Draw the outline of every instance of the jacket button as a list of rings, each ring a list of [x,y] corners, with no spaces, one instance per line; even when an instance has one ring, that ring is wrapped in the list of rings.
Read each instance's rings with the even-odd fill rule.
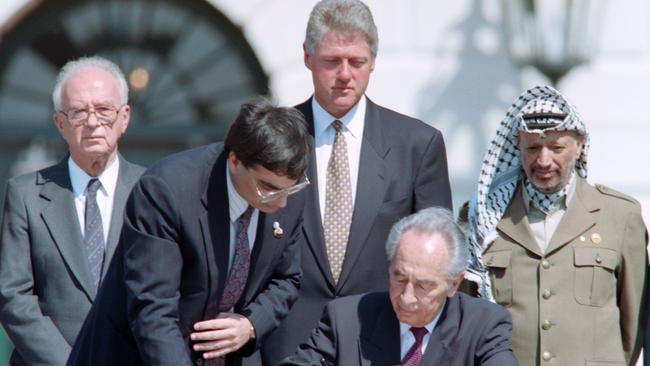
[[[545,269],[549,269],[550,267],[550,262],[547,260],[543,260],[542,263],[542,267]]]
[[[602,263],[602,259],[598,253],[597,256],[596,255],[595,260],[597,264],[601,264]]]
[[[196,358],[196,365],[200,366],[204,364],[204,360],[202,358],[198,358],[197,360]]]
[[[544,320],[542,323],[542,329],[544,330],[548,330],[552,327],[552,323],[548,320]],[[547,353],[546,351],[545,353]],[[547,360],[546,358],[545,360]],[[549,355],[550,357],[550,354]]]
[[[547,299],[546,300],[550,298],[552,294],[550,290],[549,289],[545,289],[542,294],[543,299]]]
[[[542,359],[545,361],[549,361],[551,360],[551,356],[550,352],[546,351],[542,353]]]

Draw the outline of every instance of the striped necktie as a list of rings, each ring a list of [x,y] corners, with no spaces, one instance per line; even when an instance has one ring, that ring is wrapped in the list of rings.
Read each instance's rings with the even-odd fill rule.
[[[102,219],[96,197],[98,191],[101,186],[101,182],[98,179],[94,178],[88,182],[85,204],[85,215],[84,240],[88,257],[89,265],[93,279],[94,286],[97,288],[100,281],[105,249],[105,244]]]

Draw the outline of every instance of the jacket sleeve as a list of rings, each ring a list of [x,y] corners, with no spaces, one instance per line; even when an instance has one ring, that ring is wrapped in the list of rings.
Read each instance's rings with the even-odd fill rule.
[[[34,293],[34,280],[31,256],[30,228],[33,223],[29,222],[24,194],[24,189],[16,180],[10,180],[7,185],[0,237],[0,317],[2,324],[22,359],[29,365],[64,365],[71,348],[51,319],[43,313],[40,307],[38,295]]]
[[[331,303],[326,306],[318,326],[314,329],[310,338],[306,343],[300,345],[294,354],[281,361],[279,366],[283,366],[302,365],[306,366],[317,365],[337,365],[337,345],[338,339],[336,331],[336,320],[334,307]]]
[[[505,308],[499,307],[497,310],[492,312],[485,320],[481,339],[482,343],[478,347],[476,353],[477,365],[486,366],[517,366],[518,362],[513,352],[509,340],[512,334],[512,323],[511,316]]]
[[[636,203],[634,211],[628,213],[622,241],[622,262],[618,273],[617,284],[618,304],[620,312],[620,319],[623,348],[628,364],[633,364],[639,355],[643,337],[643,330],[641,324],[644,318],[644,313],[646,297],[646,280],[648,264],[646,249],[647,241],[647,232],[640,211],[640,206]]]
[[[414,196],[415,200],[414,205],[416,211],[429,207],[438,206],[453,209],[451,192],[448,171],[445,143],[442,135],[439,131],[435,130],[421,159],[415,180],[414,187]]]
[[[179,311],[180,283],[183,260],[179,243],[180,220],[176,198],[164,181],[152,175],[144,175],[134,188],[126,207],[126,215],[120,244],[124,246],[124,278],[126,290],[128,321],[144,365],[191,365],[190,353],[179,327]]]

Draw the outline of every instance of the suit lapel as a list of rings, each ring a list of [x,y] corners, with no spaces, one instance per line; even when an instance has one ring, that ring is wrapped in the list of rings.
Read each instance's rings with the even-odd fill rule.
[[[355,263],[367,238],[385,195],[386,185],[384,160],[390,150],[385,141],[381,127],[383,123],[378,108],[367,98],[367,104],[357,183],[355,202],[346,254],[338,286],[342,287],[354,268]]]
[[[120,168],[116,188],[114,194],[114,199],[109,231],[106,247],[105,259],[103,263],[102,277],[106,274],[110,261],[114,253],[120,235],[124,217],[124,210],[128,196],[135,182],[139,178],[140,174],[133,169],[133,165],[128,162],[119,155],[120,163]]]
[[[228,268],[230,232],[229,209],[226,175],[226,153],[221,151],[211,170],[206,189],[201,200],[203,212],[199,217],[199,222],[203,236],[206,256],[207,282],[209,286],[208,302],[206,306],[206,316],[215,316],[218,312],[218,303],[225,284]],[[211,163],[206,160],[206,164]]]
[[[453,357],[449,346],[450,341],[457,338],[457,334],[460,326],[460,311],[459,294],[455,295],[447,299],[437,324],[433,330],[422,359],[421,365],[444,365],[451,364]]]
[[[313,147],[310,156],[310,160],[307,171],[311,183],[307,190],[307,198],[303,218],[303,231],[310,250],[312,254],[316,259],[320,270],[330,287],[334,290],[335,286],[327,255],[322,223],[319,199],[318,180],[315,149]],[[312,139],[312,144],[315,148],[315,137],[313,115],[310,99],[295,107],[302,112],[308,124],[308,128]]]
[[[368,336],[361,335],[359,342],[360,365],[400,365],[400,336],[399,323],[396,317],[389,300],[388,295],[386,295],[385,301],[372,329]]]
[[[569,205],[552,237],[546,253],[551,253],[569,242],[595,225],[597,216],[599,209],[594,203],[599,201],[592,198],[593,190],[582,178],[578,178],[575,193],[569,204]]]
[[[540,249],[538,244],[532,233],[524,206],[522,195],[522,187],[520,183],[509,206],[506,210],[502,218],[497,225],[497,229],[523,247],[541,257],[543,254]]]
[[[52,169],[42,172],[37,183],[43,185],[40,194],[40,198],[49,202],[43,205],[41,216],[52,237],[53,241],[70,270],[90,300],[94,299],[96,292],[88,262],[86,250],[83,244],[83,239],[75,206],[71,183],[68,171],[66,158]]]
[[[276,213],[272,214],[265,214],[260,211],[256,231],[255,241],[251,255],[250,264],[250,270],[245,290],[238,303],[240,305],[250,303],[258,293],[258,289],[262,287],[261,281],[265,278],[265,271],[272,267],[271,264],[276,256],[278,248],[284,248],[284,245],[279,245],[280,239],[273,236],[273,222],[278,222],[279,226],[284,228],[284,210],[280,210]]]

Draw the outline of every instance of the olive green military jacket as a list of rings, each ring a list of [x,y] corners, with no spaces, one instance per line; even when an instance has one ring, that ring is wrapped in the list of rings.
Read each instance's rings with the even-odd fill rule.
[[[646,249],[646,231],[641,214],[640,204],[631,198],[602,186],[591,187],[584,179],[578,179],[575,193],[549,244],[546,253],[542,253],[529,226],[520,186],[498,226],[499,238],[488,247],[482,259],[489,268],[493,294],[497,302],[510,310],[513,321],[512,347],[521,365],[606,366],[633,365],[639,354],[641,342],[640,311],[644,309],[647,260]]]

